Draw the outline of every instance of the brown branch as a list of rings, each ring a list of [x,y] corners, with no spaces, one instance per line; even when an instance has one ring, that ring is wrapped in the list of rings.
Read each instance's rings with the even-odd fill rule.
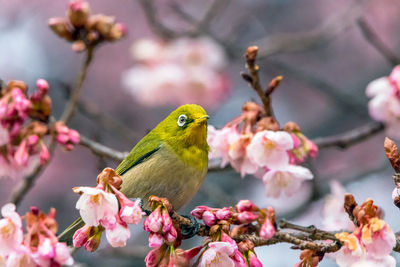
[[[309,31],[293,33],[276,34],[254,42],[260,47],[259,55],[259,59],[268,57],[275,54],[282,53],[290,53],[303,51],[311,49],[328,42],[349,28],[354,22],[357,19],[362,15],[363,11],[369,0],[355,0],[340,14],[334,17],[332,17],[321,23],[315,28]]]
[[[86,56],[77,80],[76,85],[72,92],[69,100],[60,119],[60,120],[65,122],[67,124],[72,117],[78,102],[82,89],[83,83],[86,77],[89,66],[92,60],[95,47],[90,45],[86,51]]]
[[[94,47],[89,47],[86,53],[86,58],[83,65],[77,80],[76,86],[72,92],[69,101],[64,109],[61,119],[63,121],[66,123],[71,119],[74,112],[79,99],[83,83],[86,77],[87,71],[92,59],[93,55]],[[45,168],[51,162],[49,161],[46,165],[42,165],[39,163],[37,163],[32,172],[26,176],[24,178],[11,193],[10,202],[14,203],[17,207],[21,203],[26,194],[32,189],[36,181]],[[50,160],[51,160],[56,144],[55,140],[52,138],[49,143]],[[51,118],[50,123],[54,123],[54,118]]]
[[[362,33],[364,37],[377,51],[381,53],[388,62],[394,66],[400,64],[400,57],[397,56],[382,40],[369,24],[363,17],[358,20],[358,24]]]
[[[252,87],[259,97],[264,105],[264,109],[266,113],[266,117],[267,116],[275,117],[274,116],[271,104],[271,99],[270,94],[265,93],[262,87],[259,80],[259,74],[258,76],[259,67],[256,63],[257,56],[258,52],[258,46],[251,46],[247,48],[245,55],[246,63],[246,67],[250,73],[248,74],[242,73],[243,79],[249,83],[250,87]]]
[[[128,152],[123,152],[116,150],[113,149],[102,144],[92,140],[82,135],[81,134],[80,145],[81,145],[87,148],[96,155],[101,157],[105,157],[112,160],[120,162],[121,161],[130,153]]]
[[[362,126],[341,134],[326,137],[316,138],[312,141],[320,148],[336,147],[344,149],[356,144],[357,144],[382,131],[386,127],[382,123],[374,121]]]

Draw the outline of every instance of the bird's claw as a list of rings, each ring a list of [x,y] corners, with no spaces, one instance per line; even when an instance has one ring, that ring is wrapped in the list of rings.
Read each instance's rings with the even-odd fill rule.
[[[188,216],[182,215],[184,217],[190,220],[192,224],[188,225],[182,225],[181,229],[181,233],[185,239],[191,238],[192,237],[197,234],[198,230],[200,229],[200,225],[194,217],[189,215]]]

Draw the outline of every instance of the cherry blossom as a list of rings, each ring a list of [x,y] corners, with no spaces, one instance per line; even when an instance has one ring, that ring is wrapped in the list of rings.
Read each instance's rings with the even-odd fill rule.
[[[84,187],[74,187],[74,192],[82,194],[76,204],[76,208],[80,210],[80,214],[85,223],[90,226],[99,226],[100,222],[104,223],[110,220],[114,219],[114,215],[118,212],[118,202],[116,197],[114,194],[106,192],[100,188]]]
[[[0,220],[0,255],[4,256],[8,254],[12,251],[19,247],[22,242],[23,238],[22,222],[20,217],[18,213],[14,210],[16,209],[14,204],[9,203],[3,206],[1,210],[1,213],[4,218]]]
[[[266,192],[268,196],[279,197],[282,192],[287,196],[293,195],[300,187],[303,181],[312,179],[313,175],[309,169],[300,166],[292,165],[288,164],[279,168],[268,170],[262,178],[266,188]]]
[[[400,138],[399,132],[400,126],[400,89],[399,85],[400,77],[400,66],[396,66],[388,77],[383,77],[375,80],[371,82],[367,85],[366,92],[367,96],[371,98],[368,104],[369,112],[372,118],[378,121],[385,123],[387,132],[388,135],[394,138]]]
[[[162,42],[146,39],[139,40],[133,44],[131,51],[134,58],[139,63],[124,73],[122,77],[122,82],[127,92],[134,96],[136,100],[145,105],[151,106],[158,105],[179,104],[191,102],[195,101],[197,103],[211,108],[215,106],[229,93],[229,82],[227,76],[224,71],[226,64],[226,59],[223,49],[211,39],[206,37],[201,37],[193,38],[184,37],[166,42]],[[159,97],[155,98],[156,93]]]
[[[229,243],[227,242],[212,242],[208,244],[208,247],[202,255],[198,266],[201,267],[214,267],[212,266],[219,267],[219,266],[234,267],[235,265],[233,259],[231,258],[233,255],[235,251],[235,247]]]

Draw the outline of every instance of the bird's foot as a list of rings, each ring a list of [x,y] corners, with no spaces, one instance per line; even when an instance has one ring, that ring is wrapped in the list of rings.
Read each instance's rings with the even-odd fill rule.
[[[190,220],[192,224],[188,225],[182,225],[181,229],[181,233],[185,239],[188,239],[196,235],[199,229],[200,229],[200,225],[197,221],[195,217],[188,215],[181,215],[184,217]]]

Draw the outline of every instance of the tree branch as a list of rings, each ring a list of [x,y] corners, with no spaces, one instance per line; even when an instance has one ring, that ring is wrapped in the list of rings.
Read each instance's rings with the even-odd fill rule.
[[[77,80],[76,85],[72,92],[69,100],[60,119],[60,120],[65,122],[67,124],[72,117],[78,102],[82,89],[83,83],[86,77],[89,66],[92,60],[95,47],[90,45],[86,51],[86,56]]]
[[[400,59],[381,39],[378,35],[364,18],[360,18],[358,21],[358,25],[364,37],[372,46],[376,48],[376,50],[382,54],[388,62],[394,66],[400,64]]]
[[[318,138],[314,139],[313,142],[320,148],[336,147],[344,149],[361,142],[384,130],[385,126],[380,122],[375,121],[341,134],[331,136]]]
[[[329,41],[349,28],[354,22],[357,19],[361,16],[369,0],[355,0],[340,14],[321,23],[315,28],[309,31],[294,33],[290,33],[276,34],[254,42],[256,44],[260,47],[259,55],[259,59],[265,58],[278,53],[290,53],[308,50],[316,47]]]

